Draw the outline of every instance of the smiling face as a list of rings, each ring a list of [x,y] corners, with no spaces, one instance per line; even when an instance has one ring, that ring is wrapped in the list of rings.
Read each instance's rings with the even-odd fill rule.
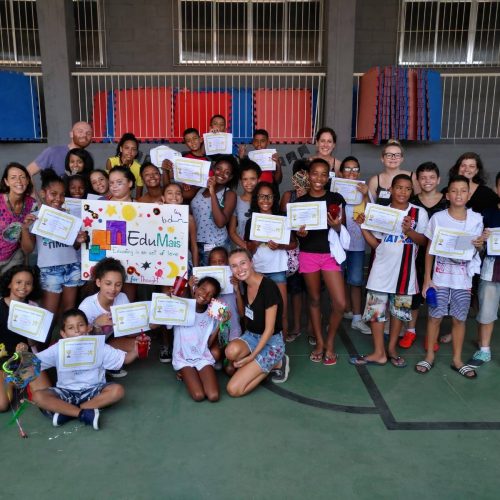
[[[323,191],[325,186],[329,179],[329,171],[328,166],[323,163],[316,163],[314,162],[310,165],[309,172],[310,192],[314,192],[318,193]]]
[[[359,179],[360,175],[360,169],[359,165],[356,161],[350,160],[346,162],[343,164],[342,177],[346,179],[355,180]]]
[[[466,204],[469,198],[469,185],[464,181],[457,181],[451,183],[448,188],[446,195],[447,200],[450,202],[451,207],[456,208],[465,207]]]
[[[76,337],[86,335],[90,332],[91,327],[90,326],[82,315],[78,314],[73,316],[68,316],[65,320],[61,330],[61,336],[64,338]]]
[[[274,196],[272,189],[266,186],[262,186],[259,190],[257,194],[257,205],[261,213],[266,213],[271,214],[272,212]]]
[[[386,147],[381,159],[383,164],[386,169],[393,170],[399,169],[403,161],[403,155],[402,151],[400,147],[396,145],[391,145]]]
[[[68,189],[70,196],[70,197],[75,198],[82,199],[85,195],[85,185],[83,180],[78,178],[76,179],[72,179],[69,184]]]
[[[197,151],[200,149],[202,142],[200,137],[196,132],[192,132],[187,134],[184,136],[184,141],[188,148],[192,151]]]
[[[196,301],[197,306],[204,306],[209,304],[211,300],[216,296],[216,290],[212,283],[207,282],[203,282],[201,285],[196,288],[194,294],[194,298]]]
[[[440,178],[435,171],[423,171],[419,173],[417,180],[420,187],[421,191],[428,193],[432,192],[437,189],[440,182]]]
[[[45,204],[51,207],[56,209],[60,209],[64,203],[65,199],[65,188],[63,183],[58,181],[54,181],[49,184],[46,188],[41,190],[41,194]]]
[[[92,172],[90,176],[90,182],[93,190],[98,194],[104,195],[108,192],[109,186],[109,182],[107,177],[103,173],[99,172]]]
[[[85,149],[91,142],[93,133],[92,128],[88,123],[84,122],[77,122],[73,127],[70,133],[70,136],[74,144],[79,148]]]
[[[232,179],[233,175],[232,165],[225,161],[221,161],[216,164],[214,171],[214,176],[215,180],[218,185],[225,185]]]
[[[160,186],[161,178],[158,168],[152,165],[145,168],[144,169],[141,175],[145,185],[148,188],[155,188]]]
[[[10,192],[18,196],[20,196],[24,194],[29,184],[28,178],[24,172],[20,169],[16,167],[11,167],[8,171],[7,176],[4,181]]]
[[[324,157],[332,155],[333,151],[335,148],[336,144],[330,132],[323,132],[319,137],[316,144],[317,148],[317,152]]]
[[[100,279],[96,279],[96,285],[99,289],[99,295],[106,300],[105,301],[109,303],[113,303],[115,299],[121,291],[123,286],[123,278],[121,273],[117,271],[107,271]]]
[[[226,132],[226,122],[224,118],[219,116],[214,118],[213,117],[210,123],[210,128],[211,130],[215,130],[219,132]]]
[[[23,271],[17,273],[13,275],[12,279],[8,287],[10,290],[9,299],[24,302],[28,299],[27,298],[31,293],[33,289],[33,275],[29,272]]]
[[[254,272],[253,263],[252,261],[245,252],[236,252],[229,257],[229,265],[233,274],[238,280],[243,281],[247,280]]]
[[[165,203],[170,204],[180,205],[183,201],[183,197],[181,187],[176,184],[170,184],[165,188],[164,193],[164,197]]]
[[[132,188],[132,181],[128,180],[123,172],[111,170],[109,177],[109,190],[113,198],[120,199],[124,199],[130,197],[130,193]]]
[[[85,167],[84,161],[79,156],[74,154],[70,154],[68,164],[70,170],[72,175],[80,173],[84,170],[84,165]]]
[[[464,176],[471,181],[478,173],[479,170],[475,159],[464,159],[461,163],[458,170],[458,174]]]
[[[254,190],[258,182],[258,176],[256,171],[252,170],[247,170],[242,172],[241,177],[241,183],[243,190],[247,193],[252,193]]]
[[[405,179],[398,179],[390,189],[392,199],[394,204],[401,205],[405,206],[408,202],[411,196],[413,189],[411,180]]]

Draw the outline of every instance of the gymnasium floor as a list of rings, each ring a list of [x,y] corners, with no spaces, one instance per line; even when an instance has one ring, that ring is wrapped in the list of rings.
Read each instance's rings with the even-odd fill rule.
[[[327,367],[311,363],[305,334],[290,345],[291,371],[288,382],[279,386],[268,384],[241,400],[230,399],[223,389],[220,403],[191,402],[182,383],[176,381],[171,366],[156,362],[156,342],[149,360],[128,366],[129,375],[122,380],[128,394],[120,404],[102,412],[99,433],[73,421],[57,429],[33,407],[29,407],[21,421],[30,438],[21,440],[14,426],[6,427],[10,414],[0,414],[2,498],[72,499],[235,498],[443,499],[452,498],[498,499],[500,483],[499,464],[500,432],[499,364],[500,342],[495,339],[493,361],[480,368],[477,380],[467,380],[450,369],[451,345],[442,345],[434,369],[424,377],[413,372],[413,364],[423,357],[421,337],[405,355],[410,365],[406,368],[383,367],[355,368],[348,364],[348,354],[369,352],[371,338],[349,329],[346,320],[336,343],[340,358],[336,366]],[[474,352],[475,322],[469,318],[465,355]],[[221,388],[226,379],[220,374]]]

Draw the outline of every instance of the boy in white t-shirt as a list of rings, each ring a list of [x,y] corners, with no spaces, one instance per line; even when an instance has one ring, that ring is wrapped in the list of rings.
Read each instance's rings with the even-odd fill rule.
[[[99,409],[114,404],[124,397],[124,390],[122,386],[115,383],[106,383],[105,370],[115,370],[137,358],[137,349],[127,353],[103,343],[98,347],[103,349],[103,353],[97,353],[98,358],[102,357],[99,364],[93,368],[87,369],[62,370],[60,366],[61,358],[59,351],[60,345],[57,343],[36,355],[41,361],[42,370],[53,367],[57,369],[57,383],[56,387],[35,391],[33,395],[33,401],[52,418],[53,426],[58,427],[72,419],[78,419],[87,425],[92,425],[95,430],[99,430]],[[91,328],[84,313],[78,309],[70,309],[63,314],[60,334],[63,339],[83,336],[89,334]]]
[[[484,241],[480,238],[483,228],[483,223],[481,215],[466,208],[466,204],[469,199],[469,182],[467,178],[459,175],[450,179],[446,196],[449,203],[449,208],[433,215],[426,230],[425,235],[428,239],[425,261],[425,273],[422,294],[425,298],[428,290],[431,286],[436,290],[437,306],[428,308],[427,336],[428,340],[426,358],[415,365],[417,373],[424,374],[429,372],[433,366],[435,355],[433,347],[437,339],[441,322],[444,316],[450,315],[452,319],[453,358],[451,368],[466,378],[474,378],[478,375],[473,368],[463,363],[461,358],[465,332],[465,323],[470,306],[472,282],[472,277],[477,271],[473,269],[475,258],[469,261],[431,255],[430,251],[436,227],[461,231],[478,236],[471,242],[479,249]]]
[[[374,365],[384,365],[389,360],[394,367],[401,368],[406,367],[406,361],[398,355],[396,349],[402,322],[411,320],[411,310],[412,296],[418,292],[415,264],[418,247],[426,242],[423,233],[428,223],[428,218],[425,210],[408,203],[413,191],[412,178],[405,174],[399,174],[392,179],[390,208],[405,211],[407,215],[403,219],[400,235],[384,234],[361,229],[365,240],[375,251],[375,256],[366,286],[368,291],[363,319],[370,324],[374,347],[373,354],[352,357],[349,362],[355,366]],[[391,317],[389,345],[386,352],[384,342],[384,324],[387,320],[386,313],[388,304]],[[358,223],[364,223],[364,213],[357,218]]]

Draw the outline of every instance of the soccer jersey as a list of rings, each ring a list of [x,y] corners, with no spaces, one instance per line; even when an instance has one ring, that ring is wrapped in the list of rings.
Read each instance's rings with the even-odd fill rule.
[[[374,236],[381,241],[375,251],[375,256],[366,286],[369,290],[402,295],[413,295],[419,292],[416,277],[415,261],[418,250],[418,246],[413,240],[402,233],[398,235],[392,235],[373,232]],[[428,223],[428,219],[426,211],[410,203],[406,213],[412,220],[412,229],[418,233],[423,234]]]

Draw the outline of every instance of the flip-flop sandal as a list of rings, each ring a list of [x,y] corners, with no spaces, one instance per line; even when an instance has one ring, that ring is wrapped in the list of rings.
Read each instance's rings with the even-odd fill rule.
[[[300,332],[290,334],[286,337],[285,342],[290,343],[295,341],[302,333],[299,331]]]
[[[464,377],[468,379],[473,379],[477,377],[477,373],[473,368],[468,365],[464,364],[462,367],[458,368],[452,364],[451,366],[450,364],[450,368],[458,373]],[[468,373],[473,373],[473,375],[469,376]]]
[[[352,365],[357,366],[365,366],[367,365],[382,366],[386,365],[387,361],[383,363],[366,359],[366,355],[357,355],[359,356],[354,356],[349,359],[349,363]]]
[[[317,346],[316,345],[317,342],[315,337],[311,335],[308,335],[308,341],[309,345],[313,346]]]
[[[316,352],[312,351],[310,354],[309,358],[312,362],[317,363],[321,363],[323,359],[323,352]]]
[[[407,365],[405,359],[400,356],[395,356],[397,357],[391,356],[389,356],[389,360],[392,365],[393,366],[397,368],[405,368]]]
[[[337,354],[332,355],[334,356],[329,356],[325,354],[323,360],[323,365],[328,366],[332,366],[337,364],[338,357]]]
[[[424,360],[422,360],[415,365],[415,371],[419,374],[427,374],[433,367],[433,363],[430,363]],[[416,368],[419,367],[424,369],[422,370],[420,370]]]
[[[445,344],[450,343],[452,340],[452,334],[450,333],[443,335],[440,337],[439,338],[439,342]]]

